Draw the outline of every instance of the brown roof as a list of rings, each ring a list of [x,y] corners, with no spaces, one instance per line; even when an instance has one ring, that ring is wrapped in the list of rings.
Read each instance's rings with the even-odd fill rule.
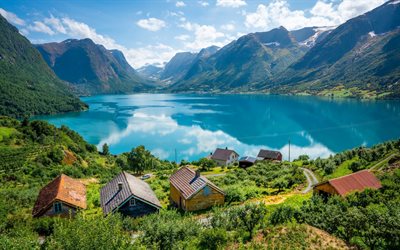
[[[102,188],[100,194],[101,205],[104,215],[112,212],[125,202],[129,198],[133,196],[142,201],[148,204],[157,208],[161,208],[161,204],[153,191],[149,185],[149,184],[141,180],[126,172],[122,172],[108,183]],[[120,192],[118,189],[118,183],[122,183],[122,189]]]
[[[190,199],[194,195],[201,190],[207,185],[208,185],[220,193],[225,194],[222,190],[210,181],[204,176],[200,176],[196,178],[196,172],[188,167],[186,166],[181,168],[177,171],[170,177],[170,181],[173,186],[178,190],[179,190],[182,195],[185,199]]]
[[[256,157],[271,159],[278,159],[278,157],[282,154],[278,151],[268,150],[261,149],[259,152],[258,156]]]
[[[66,175],[62,174],[44,187],[41,190],[34,206],[32,213],[34,217],[39,216],[44,212],[52,205],[55,200],[58,200],[66,203],[72,206],[81,208],[86,209],[87,206],[86,201],[86,188],[84,184]]]
[[[211,159],[219,160],[223,160],[225,161],[230,159],[230,155],[233,153],[237,155],[238,155],[234,150],[226,149],[217,148],[211,157]]]
[[[363,170],[358,172],[338,178],[332,179],[328,181],[335,189],[339,195],[344,196],[349,193],[355,191],[362,191],[368,188],[373,189],[378,189],[382,187],[381,183],[376,177],[376,176],[367,170]]]

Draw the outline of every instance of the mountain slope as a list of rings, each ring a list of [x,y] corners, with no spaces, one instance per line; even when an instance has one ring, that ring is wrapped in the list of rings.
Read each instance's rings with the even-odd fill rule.
[[[129,93],[146,89],[147,87],[144,83],[144,81],[137,73],[127,62],[122,52],[115,50],[106,50],[103,46],[95,44],[92,40],[88,39],[77,40],[75,39],[71,39],[58,43],[51,43],[36,45],[45,60],[48,64],[60,78],[71,83],[80,93],[89,94],[120,93]]]
[[[400,76],[400,50],[398,46],[400,39],[400,1],[391,1],[365,14],[352,19],[341,25],[330,33],[321,41],[312,48],[297,62],[292,65],[281,75],[275,78],[275,86],[267,85],[277,92],[296,91],[320,91],[341,86],[345,88],[355,88],[387,94],[398,95],[400,88],[399,84]]]
[[[184,77],[170,88],[173,91],[212,91],[216,92],[238,90],[253,90],[256,83],[270,79],[274,75],[280,72],[303,55],[308,48],[299,45],[285,28],[281,27],[267,32],[254,33],[246,35],[220,49],[214,54],[204,60],[200,60],[193,64]]]
[[[88,107],[70,92],[67,85],[57,78],[45,62],[40,54],[25,37],[22,36],[15,27],[10,24],[0,15],[0,94],[0,115],[6,115],[14,117],[20,117],[28,115],[50,114],[63,112],[78,111]]]

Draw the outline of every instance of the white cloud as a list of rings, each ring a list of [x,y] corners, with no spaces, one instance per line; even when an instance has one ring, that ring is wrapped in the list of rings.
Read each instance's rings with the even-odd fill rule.
[[[54,35],[55,33],[51,28],[42,22],[38,21],[34,21],[33,24],[34,25],[29,25],[27,28],[31,31],[39,32],[41,33],[45,33],[50,35]]]
[[[199,4],[204,7],[209,6],[209,3],[205,1],[198,1]]]
[[[44,23],[50,26],[56,31],[65,35],[66,31],[60,19],[56,18],[52,15],[48,18],[45,18],[44,21]]]
[[[185,22],[179,26],[183,28],[194,33],[194,40],[185,42],[185,46],[186,48],[192,50],[198,50],[209,46],[214,45],[221,47],[226,43],[228,42],[226,41],[220,41],[220,37],[221,38],[225,37],[225,34],[221,32],[217,31],[215,27],[210,25],[200,25],[196,23]]]
[[[0,8],[0,14],[9,22],[13,24],[22,26],[25,25],[25,21],[20,18],[15,14],[7,11],[2,8]]]
[[[226,7],[236,8],[247,5],[245,4],[247,3],[243,0],[217,0],[216,4],[217,6]]]
[[[188,35],[182,34],[184,35],[179,35],[174,37],[176,40],[185,41],[189,39],[191,37]]]
[[[318,0],[314,6],[309,11],[297,10],[291,10],[289,3],[285,0],[275,0],[268,4],[259,4],[255,12],[248,13],[244,12],[245,18],[245,23],[246,27],[258,30],[267,30],[281,26],[283,26],[290,30],[310,26],[334,26],[342,23],[349,19],[366,12],[384,3],[384,0],[355,1],[356,0],[344,0],[335,4],[335,3]]]
[[[183,7],[187,5],[182,1],[177,1],[175,5],[177,6],[175,7]]]
[[[165,27],[166,27],[166,23],[162,20],[155,18],[150,18],[146,19],[142,19],[137,22],[137,25],[142,28],[151,31],[157,31]]]
[[[235,30],[235,26],[233,24],[229,23],[229,24],[222,25],[221,28],[222,29],[227,31],[231,31]]]

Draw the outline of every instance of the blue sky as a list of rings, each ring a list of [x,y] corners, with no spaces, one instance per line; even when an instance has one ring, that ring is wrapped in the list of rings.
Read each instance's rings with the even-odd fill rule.
[[[211,45],[223,46],[245,34],[258,31],[267,31],[282,25],[290,30],[311,26],[336,26],[351,18],[370,10],[382,4],[385,0],[189,0],[125,0],[121,1],[87,0],[83,1],[73,0],[66,1],[54,0],[0,0],[0,14],[4,16],[14,25],[33,43],[40,43],[60,41],[70,38],[89,38],[109,49],[120,49],[133,67],[137,68],[146,64],[161,63],[169,60],[177,51],[196,51]]]

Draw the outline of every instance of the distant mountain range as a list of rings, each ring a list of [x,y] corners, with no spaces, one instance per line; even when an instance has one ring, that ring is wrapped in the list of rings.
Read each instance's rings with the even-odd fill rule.
[[[283,27],[264,32],[253,33],[243,36],[221,48],[214,46],[205,48],[197,53],[187,52],[178,53],[164,65],[147,65],[135,71],[129,64],[121,51],[107,49],[89,39],[69,39],[62,42],[33,45],[0,15],[0,115],[22,116],[74,111],[87,108],[72,92],[82,95],[146,92],[184,92],[229,93],[247,92],[289,94],[304,94],[377,98],[400,98],[400,1],[392,0],[375,9],[352,19],[337,27],[307,27],[299,30],[289,31]]]
[[[19,118],[28,115],[32,115],[51,114],[64,112],[77,111],[87,108],[87,106],[71,93],[67,84],[59,79],[48,66],[40,54],[30,42],[18,32],[16,28],[10,24],[0,14],[0,114]]]
[[[91,95],[95,94],[116,93],[131,93],[145,90],[149,88],[146,84],[146,82],[129,64],[126,60],[122,52],[117,50],[108,50],[101,45],[95,44],[92,40],[88,39],[77,40],[75,39],[69,39],[59,43],[49,43],[35,45],[40,52],[47,63],[51,67],[58,77],[72,84],[79,94],[87,94]]]

